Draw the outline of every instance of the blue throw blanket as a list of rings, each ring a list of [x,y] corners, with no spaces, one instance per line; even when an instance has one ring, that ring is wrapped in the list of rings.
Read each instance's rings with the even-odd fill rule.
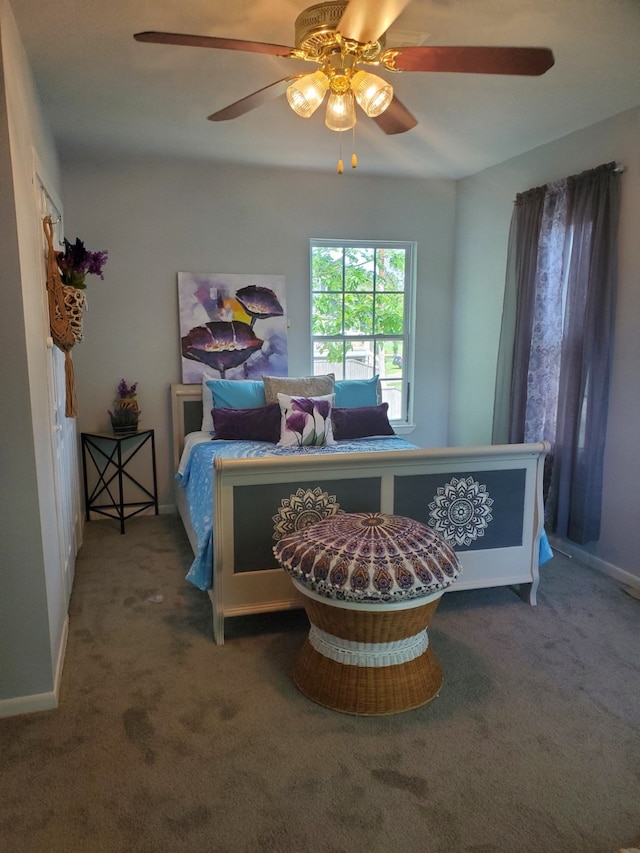
[[[175,475],[181,487],[185,488],[192,523],[197,539],[197,553],[186,578],[201,590],[212,589],[213,543],[213,463],[215,457],[232,458],[256,458],[268,456],[279,456],[405,450],[416,449],[416,446],[398,437],[385,437],[338,441],[335,445],[315,447],[280,447],[268,442],[242,441],[207,441],[194,445],[181,473]]]

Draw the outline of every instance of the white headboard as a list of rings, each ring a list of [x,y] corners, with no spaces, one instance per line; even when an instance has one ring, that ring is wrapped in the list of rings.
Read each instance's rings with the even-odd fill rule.
[[[174,468],[177,469],[182,451],[185,435],[189,432],[199,430],[202,420],[202,384],[171,384],[173,451]]]

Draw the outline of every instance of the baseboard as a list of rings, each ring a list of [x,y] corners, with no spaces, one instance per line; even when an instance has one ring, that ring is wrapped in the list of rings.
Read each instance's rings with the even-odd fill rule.
[[[5,700],[0,700],[0,718],[15,716],[35,712],[55,709],[58,705],[58,698],[55,692],[51,692],[21,697],[15,697]]]
[[[549,541],[553,549],[566,556],[578,559],[590,567],[602,573],[615,579],[624,585],[636,589],[640,589],[640,577],[600,558],[568,540],[550,535],[549,536]]]
[[[57,707],[61,685],[68,637],[69,629],[69,618],[67,614],[64,620],[55,668],[54,675],[54,693],[56,697],[56,705]]]
[[[54,679],[54,689],[49,692],[0,700],[0,718],[15,716],[30,713],[55,709],[59,704],[59,696],[68,636],[68,617],[66,617],[64,623],[55,666]]]
[[[159,505],[158,510],[158,515],[165,515],[176,514],[176,504],[168,504],[166,505]],[[118,521],[117,516],[111,516],[101,515],[94,512],[91,517],[90,523],[102,521]],[[155,515],[155,511],[153,507],[149,507],[137,513],[130,518],[146,517]],[[125,519],[125,526],[128,521],[131,519]],[[83,523],[85,527],[88,522],[84,521]]]

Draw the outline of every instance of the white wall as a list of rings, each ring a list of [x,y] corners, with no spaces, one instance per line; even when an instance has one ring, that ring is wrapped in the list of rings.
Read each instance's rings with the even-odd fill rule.
[[[640,337],[638,330],[640,306],[640,109],[634,109],[544,146],[459,182],[457,203],[454,320],[455,347],[452,367],[451,440],[453,444],[490,443],[495,373],[505,271],[509,223],[516,193],[615,160],[628,167],[622,178],[622,204],[619,243],[619,275],[614,356],[611,382],[604,478],[602,529],[600,541],[586,550],[604,562],[640,577],[640,529],[638,525],[638,483],[640,479],[640,455],[637,450],[640,419]]]
[[[89,159],[64,163],[64,188],[67,238],[81,237],[90,250],[109,250],[104,281],[88,278],[89,311],[85,319],[85,340],[74,351],[78,389],[80,429],[87,431],[108,427],[108,410],[120,377],[139,382],[140,425],[156,429],[160,502],[164,506],[174,503],[170,434],[169,383],[180,381],[177,271],[284,274],[289,321],[289,371],[292,376],[310,372],[309,239],[327,237],[410,240],[418,242],[417,347],[418,380],[414,395],[416,430],[409,438],[421,445],[446,445],[447,434],[455,182],[375,179],[355,174],[341,175],[216,166],[197,162]]]
[[[42,122],[27,62],[9,3],[0,0],[0,175],[2,190],[0,197],[0,267],[2,271],[3,309],[0,313],[0,335],[3,341],[2,392],[0,396],[2,488],[0,492],[0,557],[2,588],[0,594],[0,714],[55,705],[66,626],[66,599],[61,568],[53,490],[53,454],[50,426],[46,339],[47,331],[46,305],[43,290],[43,260],[40,223],[37,217],[33,178],[35,161],[41,162],[57,184],[59,175],[55,151]]]

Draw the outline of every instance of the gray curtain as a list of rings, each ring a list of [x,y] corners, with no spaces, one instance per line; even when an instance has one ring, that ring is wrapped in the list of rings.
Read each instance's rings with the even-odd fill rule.
[[[552,444],[545,487],[545,517],[551,530],[581,544],[599,538],[604,446],[605,442],[616,286],[617,237],[620,199],[620,173],[612,163],[517,197],[514,209],[509,245],[503,321],[498,361],[493,440],[515,442],[549,439]],[[551,323],[561,326],[561,337],[549,328]],[[554,412],[547,408],[552,397]]]
[[[568,260],[566,300],[554,460],[548,503],[557,534],[583,544],[599,538],[604,449],[606,432],[617,275],[617,241],[620,203],[620,174],[613,163],[568,179],[568,198],[566,247]]]
[[[531,339],[537,265],[538,243],[546,190],[546,185],[517,195],[510,227],[501,332],[500,336],[496,380],[492,440],[494,444],[523,442],[526,401],[526,383],[523,387],[520,377],[527,372]]]

